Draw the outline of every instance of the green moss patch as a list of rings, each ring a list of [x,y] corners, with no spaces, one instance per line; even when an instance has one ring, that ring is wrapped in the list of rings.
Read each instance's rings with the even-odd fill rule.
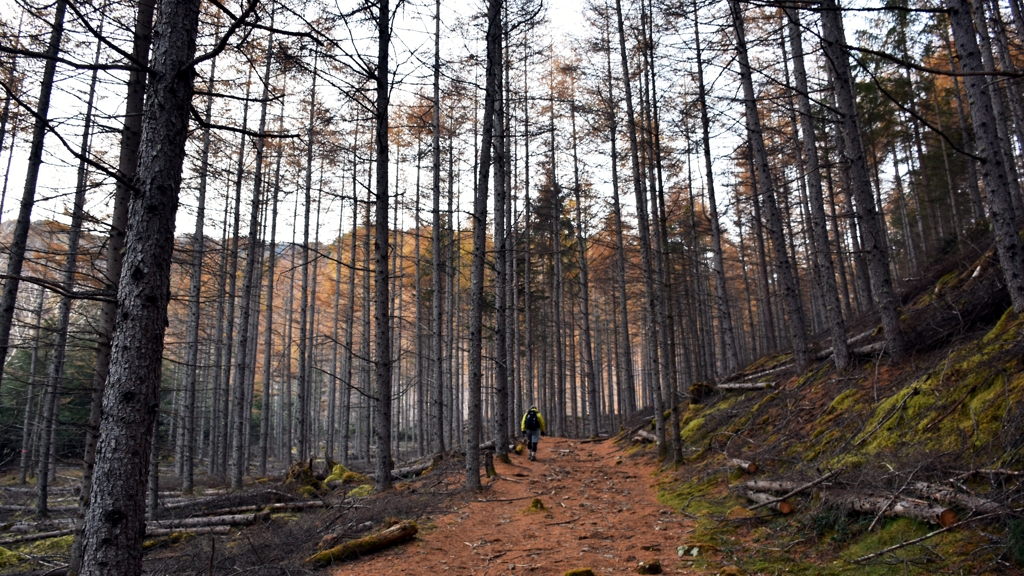
[[[351,498],[357,498],[366,497],[372,494],[374,490],[373,486],[368,484],[364,484],[357,487],[353,489],[346,493],[346,497]]]

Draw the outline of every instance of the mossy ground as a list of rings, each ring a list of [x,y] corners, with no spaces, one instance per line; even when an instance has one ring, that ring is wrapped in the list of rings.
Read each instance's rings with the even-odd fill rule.
[[[759,478],[810,480],[832,470],[840,470],[838,484],[845,487],[890,492],[912,480],[943,482],[963,470],[986,469],[1024,470],[1024,318],[1008,310],[994,326],[900,365],[865,360],[841,375],[827,361],[771,390],[711,396],[683,411],[680,429],[687,464],[673,471],[662,470],[658,486],[660,503],[693,519],[694,529],[680,545],[701,550],[696,557],[679,558],[697,570],[717,572],[732,564],[744,573],[847,574],[1019,573],[1024,566],[1024,521],[1000,521],[967,525],[860,564],[853,560],[932,532],[936,527],[908,519],[881,519],[870,529],[874,515],[850,515],[824,507],[820,501],[804,496],[796,498],[799,513],[784,518],[762,509],[754,511],[729,488],[749,479],[726,462],[737,457],[759,463]],[[1017,479],[965,475],[961,484],[982,495],[990,495],[1020,508],[1024,495]],[[747,374],[770,370],[785,359],[771,356],[746,369]],[[954,289],[962,275],[950,273],[940,279],[935,294]]]

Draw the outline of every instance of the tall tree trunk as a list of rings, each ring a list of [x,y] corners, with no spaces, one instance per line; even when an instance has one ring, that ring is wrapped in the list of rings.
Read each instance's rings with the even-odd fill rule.
[[[508,191],[508,165],[503,86],[503,70],[504,64],[502,19],[499,11],[497,39],[488,38],[488,74],[493,74],[494,104],[494,116],[491,120],[494,133],[493,145],[494,167],[494,208],[495,314],[494,359],[495,367],[493,428],[495,439],[496,453],[499,459],[508,462],[509,421],[508,417],[509,395],[509,372],[507,306],[507,275],[508,239],[506,219],[512,220],[506,212],[506,195]],[[499,2],[498,10],[503,11],[503,3]],[[495,44],[493,49],[495,53],[491,54],[491,41]]]
[[[279,194],[280,190],[281,164],[283,153],[283,146],[278,145],[276,155],[274,181],[272,187],[271,229],[269,239],[267,270],[267,284],[266,325],[264,350],[263,394],[261,412],[260,451],[260,475],[266,478],[270,446],[270,425],[272,409],[272,364],[274,321],[274,291],[276,272],[277,245],[276,240]],[[283,123],[284,102],[282,98],[281,109],[278,120],[279,131],[282,131]]]
[[[353,386],[352,380],[353,368],[353,358],[355,306],[355,277],[358,235],[358,216],[359,210],[357,194],[357,146],[358,138],[354,138],[353,145],[352,188],[352,223],[349,261],[348,286],[348,307],[346,319],[344,354],[345,375],[343,382],[345,387],[341,425],[342,429],[341,454],[342,464],[347,466],[349,462],[350,426],[352,408],[351,402]]]
[[[43,432],[41,444],[46,454],[55,453],[56,440],[55,436],[67,349],[70,318],[73,300],[70,295],[74,290],[86,192],[88,187],[88,171],[85,159],[91,154],[91,143],[94,103],[97,81],[97,70],[93,69],[91,77],[84,119],[82,138],[79,150],[79,161],[75,193],[73,197],[72,217],[67,239],[67,254],[65,259],[61,286],[64,292],[61,296],[57,315],[53,349],[50,359],[46,391],[43,397]],[[45,517],[49,514],[47,505],[49,476],[56,471],[51,469],[51,458],[45,457],[40,460],[37,487],[36,516]],[[102,51],[102,44],[97,42],[94,64],[98,66]],[[102,31],[103,23],[102,18],[98,28]]]
[[[192,495],[194,487],[195,405],[198,363],[200,313],[201,309],[200,299],[205,248],[204,243],[205,201],[209,168],[209,157],[211,145],[211,131],[209,126],[212,118],[213,99],[212,94],[215,90],[216,56],[212,60],[207,84],[210,94],[207,99],[204,117],[203,141],[200,167],[195,230],[192,240],[192,253],[188,308],[188,317],[186,331],[184,373],[184,411],[182,415],[183,426],[182,469],[182,494]]]
[[[822,45],[832,70],[836,100],[846,157],[849,163],[851,189],[847,193],[856,199],[856,207],[861,233],[862,249],[865,253],[874,301],[879,311],[889,353],[896,360],[901,359],[904,351],[903,335],[899,323],[898,302],[893,289],[889,266],[889,258],[881,216],[872,197],[867,164],[860,130],[842,21],[842,14],[836,0],[823,0],[821,15],[822,21]]]
[[[30,457],[33,450],[33,432],[37,427],[33,425],[32,415],[38,410],[35,391],[37,367],[41,345],[42,315],[46,292],[40,289],[38,303],[36,307],[32,353],[30,355],[29,373],[24,412],[21,448],[18,485],[26,485],[29,469],[34,463]]]
[[[256,267],[258,262],[261,198],[263,187],[263,164],[265,144],[264,134],[266,127],[271,66],[273,59],[273,32],[267,38],[263,78],[263,88],[261,98],[261,108],[256,149],[245,267],[243,274],[242,300],[239,315],[238,358],[235,370],[233,424],[234,428],[232,452],[231,483],[232,490],[241,490],[244,473],[248,463],[248,445],[245,441],[246,422],[252,418],[246,395],[250,374],[254,374],[255,364],[249,362],[251,317],[258,317],[258,304],[253,306],[257,296]],[[274,27],[275,13],[271,11],[270,28]],[[252,338],[255,343],[256,332],[252,331]]]
[[[818,256],[814,260],[822,298],[828,318],[832,340],[833,357],[837,371],[845,371],[849,361],[849,353],[846,341],[846,330],[837,288],[830,247],[825,212],[819,160],[815,140],[814,121],[811,111],[800,29],[799,12],[794,8],[786,7],[790,45],[792,53],[796,96],[800,117],[801,140],[806,168],[805,172],[811,216],[810,220],[812,239]]]
[[[573,162],[577,244],[580,270],[579,274],[581,315],[582,357],[587,394],[588,428],[588,436],[595,437],[599,430],[599,417],[597,384],[594,361],[594,352],[591,340],[590,296],[589,287],[589,271],[586,240],[583,232],[582,209],[582,200],[577,143],[576,116],[576,102],[572,101],[570,105],[572,132]],[[575,86],[572,92],[575,98]],[[571,81],[575,84],[575,76]]]
[[[743,16],[738,0],[730,0],[733,24],[736,35],[737,53],[745,104],[746,125],[759,192],[764,201],[765,219],[775,256],[775,262],[785,307],[790,339],[797,368],[801,372],[808,367],[809,359],[805,317],[791,261],[786,249],[786,241],[780,212],[776,202],[774,186],[768,163],[747,53]]]
[[[648,347],[657,346],[658,340],[656,321],[657,316],[653,266],[651,253],[650,224],[642,172],[640,168],[639,149],[628,59],[625,42],[625,30],[621,0],[616,0],[616,12],[619,41],[619,47],[625,94],[627,126],[630,146],[632,177],[637,210],[637,224],[640,243],[641,261],[645,290],[645,301],[647,313],[646,332]],[[659,458],[663,459],[667,456],[664,399],[660,391],[661,376],[656,360],[650,367],[655,371],[650,375],[657,383],[657,392],[654,399],[656,427],[659,440],[658,444]]]
[[[379,492],[391,488],[391,462],[392,370],[390,316],[388,276],[389,234],[388,218],[389,168],[388,131],[389,81],[390,77],[389,58],[391,28],[389,0],[379,0],[379,12],[377,16],[378,38],[378,55],[376,71],[375,134],[376,162],[376,190],[374,256],[375,284],[374,304],[375,344],[375,370],[376,422],[375,437],[377,444],[375,489]]]
[[[239,255],[241,205],[245,160],[245,152],[247,137],[243,132],[240,136],[235,176],[235,186],[232,233],[230,241],[230,250],[228,254],[226,305],[226,324],[224,336],[220,383],[221,389],[221,404],[218,408],[219,430],[216,457],[218,474],[228,475],[229,452],[234,428],[231,424],[233,395],[231,385],[232,368],[234,363],[239,361],[232,356],[236,354],[243,359],[246,351],[235,346],[235,310],[237,290],[237,272]],[[247,74],[245,97],[243,108],[242,129],[247,130],[248,113],[249,109],[252,71],[250,67]]]
[[[442,233],[440,207],[441,188],[440,179],[441,162],[440,133],[440,0],[435,0],[435,27],[433,73],[433,100],[431,153],[432,159],[432,292],[432,349],[431,358],[434,381],[432,389],[430,418],[431,432],[430,450],[435,453],[445,452],[444,429],[444,355],[443,351],[444,337],[444,286],[446,275],[441,250]],[[454,176],[449,174],[450,180]]]
[[[618,167],[616,102],[614,95],[614,88],[611,59],[611,42],[609,37],[606,65],[607,86],[608,94],[607,99],[612,187],[612,205],[615,227],[616,255],[615,268],[616,285],[621,315],[621,327],[616,332],[616,338],[619,343],[617,359],[621,381],[619,385],[619,392],[623,409],[626,415],[632,415],[637,409],[637,404],[634,375],[632,365],[632,346],[631,342],[627,292],[626,287],[625,246],[623,236],[623,224],[620,200]]]
[[[486,247],[487,198],[491,165],[496,104],[496,100],[500,98],[501,42],[502,37],[501,16],[502,0],[488,0],[486,44],[487,45],[485,96],[477,181],[475,189],[472,218],[473,252],[471,268],[471,282],[469,331],[468,384],[468,436],[465,447],[466,453],[466,486],[468,490],[479,490],[481,486],[479,474],[480,464],[479,444],[481,435],[482,327],[484,275],[484,262]]]
[[[971,4],[965,0],[947,0],[946,5],[949,11],[958,56],[962,67],[975,134],[980,171],[988,197],[989,215],[995,234],[1000,263],[1011,298],[1014,310],[1018,313],[1024,312],[1024,247],[1017,230],[1009,178],[999,144],[999,139],[996,127],[997,119],[994,113],[989,91],[985,89],[990,80],[982,74],[984,69],[971,18]]]
[[[112,344],[111,367],[105,394],[93,488],[85,525],[82,575],[127,575],[141,573],[145,502],[144,495],[152,438],[151,430],[158,408],[164,330],[166,326],[174,227],[193,89],[191,63],[194,56],[199,13],[198,0],[164,0],[155,36],[149,91],[144,114],[136,188],[130,202],[124,268],[118,292],[120,310]]]
[[[105,255],[104,291],[110,294],[116,294],[121,276],[131,183],[137,171],[142,134],[144,98],[148,76],[144,70],[149,61],[155,0],[139,0],[133,38],[132,55],[137,67],[130,71],[126,89],[125,113],[120,142],[118,171],[113,200],[112,213]],[[91,386],[90,411],[83,454],[83,474],[76,531],[70,556],[68,572],[72,575],[80,573],[83,551],[83,534],[86,512],[89,507],[104,392],[109,372],[112,339],[118,305],[117,301],[106,301],[101,305],[97,326],[97,347],[96,364]]]
[[[296,424],[298,428],[298,460],[302,461],[311,455],[311,450],[309,435],[309,395],[312,388],[308,378],[310,370],[308,365],[309,327],[311,323],[309,294],[310,282],[309,268],[310,262],[309,232],[310,226],[310,212],[312,201],[313,152],[315,132],[316,93],[318,70],[318,51],[314,56],[313,74],[309,108],[306,143],[305,166],[303,236],[299,320],[298,368]]]
[[[702,144],[706,176],[706,188],[712,239],[712,272],[715,282],[715,303],[719,314],[720,330],[722,335],[725,374],[732,374],[739,366],[739,360],[736,348],[736,342],[729,302],[724,266],[721,225],[719,219],[715,191],[710,139],[710,122],[707,107],[707,98],[699,30],[699,21],[696,0],[693,4],[694,32],[694,47],[696,56],[698,87],[698,99],[701,114]]]
[[[32,139],[26,165],[25,185],[18,216],[7,252],[7,265],[6,276],[0,301],[0,382],[1,384],[9,346],[9,339],[14,317],[22,267],[24,262],[39,173],[41,168],[45,134],[48,128],[48,113],[56,69],[56,60],[59,53],[63,34],[67,0],[57,0],[54,9],[54,18],[47,47],[44,55],[45,61],[36,108]]]

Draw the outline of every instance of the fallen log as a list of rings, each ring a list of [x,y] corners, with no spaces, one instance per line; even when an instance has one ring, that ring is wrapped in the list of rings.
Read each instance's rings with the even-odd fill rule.
[[[36,509],[34,505],[30,506],[12,505],[0,505],[0,511],[5,512],[18,512],[35,513]],[[80,506],[74,505],[65,505],[61,506],[48,506],[47,510],[51,513],[74,512],[78,510]]]
[[[222,501],[224,496],[218,494],[213,495],[193,496],[181,496],[160,500],[160,507],[169,510]],[[277,490],[270,489],[262,491],[254,492],[247,494],[251,500],[261,501],[264,497],[270,499],[273,503],[284,502],[300,502],[296,496]]]
[[[944,504],[955,504],[965,509],[987,514],[1012,511],[1009,508],[994,501],[966,494],[941,486],[924,482],[914,482],[911,486],[911,490],[919,496]]]
[[[183,533],[187,533],[193,535],[205,535],[209,534],[216,535],[223,535],[230,534],[232,527],[227,525],[221,525],[219,526],[199,527],[186,529],[160,528],[151,530],[147,528],[145,536],[149,538],[154,538],[170,536],[174,534]]]
[[[740,470],[745,473],[752,474],[756,473],[758,466],[755,462],[748,461],[737,458],[729,458],[729,464],[736,467]]]
[[[781,501],[820,484],[838,474],[839,470],[835,470],[825,475],[807,483],[800,485],[796,485],[796,483],[784,482],[779,482],[779,488],[783,488],[777,491],[786,491],[784,495],[775,499],[775,501]],[[763,504],[759,503],[750,507],[751,510],[758,508]],[[790,487],[788,491],[784,489],[783,486]]]
[[[350,541],[313,555],[306,559],[303,563],[315,567],[324,567],[337,562],[345,561],[382,550],[410,539],[418,532],[417,524],[411,521],[404,521],[381,532]]]
[[[869,344],[864,346],[851,349],[851,353],[857,356],[865,357],[878,355],[884,351],[886,347],[886,341]]]
[[[247,525],[256,524],[270,519],[270,511],[249,514],[242,514],[204,517],[180,519],[159,520],[147,522],[147,529],[156,529],[160,528],[177,529],[223,525]]]
[[[762,390],[775,387],[775,382],[726,382],[717,385],[716,388],[721,391],[747,391]]]
[[[211,510],[206,512],[207,516],[216,516],[233,515],[264,511],[274,511],[297,510],[328,507],[327,503],[321,500],[314,500],[310,501],[302,501],[270,504],[266,505],[251,505]]]
[[[784,515],[788,515],[795,511],[795,506],[786,500],[780,500],[770,494],[741,489],[739,493],[747,499],[757,503],[758,507],[767,507],[776,511]]]
[[[38,488],[31,486],[2,486],[0,490],[7,492],[29,493],[34,494],[38,492]],[[72,494],[81,489],[78,487],[49,487],[47,491],[49,495]]]
[[[74,534],[74,528],[66,529],[54,531],[36,533],[2,540],[0,540],[0,546],[7,546],[13,544],[32,542],[45,539],[61,537]]]
[[[781,493],[787,493],[799,488],[802,484],[794,481],[776,480],[751,480],[743,484],[747,489],[760,492]]]
[[[657,436],[645,430],[638,430],[633,438],[633,442],[653,442],[657,444],[658,440]]]
[[[420,475],[435,464],[432,460],[417,465],[395,469],[391,472],[393,479],[400,479]]]
[[[855,493],[835,491],[825,491],[821,493],[822,501],[834,507],[865,513],[912,518],[920,521],[947,527],[957,522],[957,514],[951,509],[916,499],[884,497]]]
[[[725,378],[725,382],[737,382],[744,381],[748,382],[757,379],[774,374],[793,369],[793,363],[787,363],[782,365],[750,374],[736,373]]]
[[[53,529],[62,529],[62,527],[72,527],[75,523],[75,519],[71,518],[51,518],[33,522],[22,521],[14,523],[7,528],[7,531],[13,533],[23,533],[27,534],[36,530],[49,531]]]

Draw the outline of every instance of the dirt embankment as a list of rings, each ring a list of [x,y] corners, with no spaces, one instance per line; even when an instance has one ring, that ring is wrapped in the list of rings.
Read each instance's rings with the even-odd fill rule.
[[[512,455],[512,465],[496,462],[497,475],[480,494],[453,499],[447,512],[421,521],[421,533],[413,543],[329,569],[332,574],[409,574],[510,575],[522,573],[560,575],[574,568],[591,568],[595,574],[635,573],[639,562],[660,561],[666,573],[687,573],[677,556],[677,547],[689,527],[686,518],[658,505],[651,459],[627,457],[611,440],[590,443],[558,438],[543,438],[535,463],[522,456]],[[530,508],[535,497],[544,505],[542,511]]]

